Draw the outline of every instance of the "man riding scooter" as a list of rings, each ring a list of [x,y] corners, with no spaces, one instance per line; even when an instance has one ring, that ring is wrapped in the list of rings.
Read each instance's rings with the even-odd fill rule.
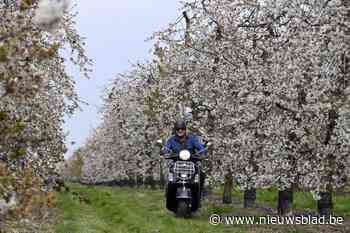
[[[161,151],[161,156],[165,156],[171,154],[180,155],[180,156],[171,157],[175,159],[174,161],[178,160],[177,158],[181,157],[181,154],[185,151],[189,152],[189,157],[187,163],[192,161],[192,164],[196,164],[196,169],[199,176],[199,185],[193,187],[199,187],[197,188],[192,188],[190,196],[191,196],[191,208],[192,212],[196,210],[200,207],[200,199],[204,185],[205,175],[201,170],[199,160],[200,160],[206,157],[208,151],[206,147],[202,144],[196,136],[191,134],[187,134],[186,129],[186,124],[184,120],[179,120],[175,122],[174,127],[175,135],[169,139],[164,147]],[[168,182],[166,193],[166,208],[176,213],[178,207],[179,193],[179,185],[171,182]]]

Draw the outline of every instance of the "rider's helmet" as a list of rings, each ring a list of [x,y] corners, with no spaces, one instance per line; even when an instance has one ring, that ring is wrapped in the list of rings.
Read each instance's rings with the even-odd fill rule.
[[[174,131],[178,130],[179,129],[186,129],[186,122],[184,120],[181,119],[177,120],[174,124]]]

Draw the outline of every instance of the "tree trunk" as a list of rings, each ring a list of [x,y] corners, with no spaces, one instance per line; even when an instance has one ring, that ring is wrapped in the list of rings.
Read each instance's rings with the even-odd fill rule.
[[[128,180],[128,186],[134,188],[136,184],[136,182],[134,178],[135,177],[129,177]]]
[[[162,189],[164,188],[166,183],[165,176],[163,171],[164,169],[163,170],[163,165],[162,161],[159,162],[160,170],[160,188]]]
[[[244,208],[252,208],[254,206],[256,198],[256,189],[254,188],[247,190],[244,191]]]
[[[139,187],[143,186],[143,179],[142,175],[138,175],[137,178],[137,187]]]
[[[204,183],[204,187],[202,191],[203,191],[203,193],[202,197],[206,198],[210,196],[211,194],[212,196],[213,188],[210,184],[208,184]]]
[[[225,175],[224,187],[223,198],[223,202],[224,204],[228,204],[232,203],[232,193],[231,193],[233,186],[233,178],[231,173],[229,173]]]
[[[293,189],[285,189],[287,190],[279,191],[278,196],[278,207],[277,207],[279,216],[280,215],[285,215],[289,214],[292,210],[293,198]]]
[[[126,178],[122,178],[124,179],[120,180],[120,185],[121,187],[126,186],[127,181],[126,183],[127,179]]]
[[[157,188],[157,184],[153,176],[151,176],[151,182],[150,186],[151,184],[151,189],[154,190],[158,189]]]
[[[333,207],[332,198],[332,193],[330,192],[322,192],[320,193],[321,199],[317,201],[317,205],[319,214],[323,216],[327,216],[331,215]]]
[[[147,176],[147,177],[145,182],[147,186],[148,186],[153,190],[157,189],[156,188],[156,183],[152,175],[151,175]]]

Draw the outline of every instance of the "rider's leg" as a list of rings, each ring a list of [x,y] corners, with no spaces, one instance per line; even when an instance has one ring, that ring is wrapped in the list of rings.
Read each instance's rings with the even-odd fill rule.
[[[168,183],[166,189],[166,205],[167,209],[171,211],[175,211],[176,201],[176,188],[175,184],[172,183]]]

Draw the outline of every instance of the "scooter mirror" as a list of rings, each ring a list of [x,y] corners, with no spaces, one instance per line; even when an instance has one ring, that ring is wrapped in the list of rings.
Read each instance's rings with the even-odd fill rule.
[[[162,145],[163,147],[163,143],[162,139],[160,139],[156,141],[156,144],[161,147]]]
[[[206,145],[206,147],[210,147],[214,144],[212,142],[208,142],[204,145]]]

